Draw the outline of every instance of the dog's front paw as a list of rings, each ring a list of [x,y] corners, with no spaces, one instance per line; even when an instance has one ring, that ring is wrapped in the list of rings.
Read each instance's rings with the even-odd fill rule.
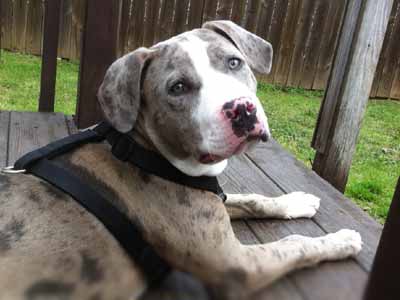
[[[335,233],[329,234],[322,238],[323,243],[328,246],[327,253],[328,259],[332,260],[343,259],[349,257],[353,257],[360,253],[363,244],[361,236],[356,230],[343,229]]]
[[[300,218],[309,218],[313,217],[316,213],[320,205],[320,199],[312,194],[308,194],[303,192],[294,192],[289,194],[281,196],[278,201],[282,204],[283,210],[283,217],[287,219]]]

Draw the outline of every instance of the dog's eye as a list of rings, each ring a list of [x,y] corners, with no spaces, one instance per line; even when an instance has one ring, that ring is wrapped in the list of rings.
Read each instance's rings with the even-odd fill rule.
[[[235,58],[230,58],[228,61],[228,65],[231,70],[235,70],[239,68],[241,66],[242,62],[242,61],[238,58],[233,57]]]
[[[172,86],[170,87],[169,92],[171,95],[175,96],[179,96],[187,92],[187,86],[182,82],[177,82]]]

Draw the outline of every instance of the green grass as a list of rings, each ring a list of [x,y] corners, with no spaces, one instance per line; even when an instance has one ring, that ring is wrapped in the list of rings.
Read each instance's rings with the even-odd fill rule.
[[[18,54],[5,51],[1,51],[0,62],[0,110],[37,111],[40,86],[41,59],[35,56]],[[69,114],[73,114],[75,111],[78,71],[78,64],[65,61],[58,61],[58,68],[56,84],[56,94],[55,111]]]
[[[347,187],[346,194],[375,218],[381,221],[385,218],[392,196],[397,178],[400,174],[400,102],[378,100],[369,102],[351,170]],[[263,103],[269,119],[272,134],[280,143],[308,166],[311,166],[315,153],[310,144],[315,125],[320,103],[323,93],[298,89],[284,88],[260,83],[258,95]],[[18,54],[2,51],[0,67],[0,110],[21,110],[36,111],[40,79],[40,59],[33,56]],[[78,64],[59,60],[56,93],[56,111],[71,114],[75,112]]]

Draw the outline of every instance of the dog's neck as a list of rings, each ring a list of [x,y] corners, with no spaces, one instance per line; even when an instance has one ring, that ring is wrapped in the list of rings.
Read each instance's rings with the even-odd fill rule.
[[[130,136],[140,145],[147,150],[160,154],[159,152],[150,139],[143,131],[135,129],[135,130],[130,131],[128,134]]]
[[[138,118],[133,129],[129,132],[128,131],[128,135],[132,137],[136,142],[147,150],[160,154],[160,153],[146,132],[144,124],[143,116],[139,112]]]

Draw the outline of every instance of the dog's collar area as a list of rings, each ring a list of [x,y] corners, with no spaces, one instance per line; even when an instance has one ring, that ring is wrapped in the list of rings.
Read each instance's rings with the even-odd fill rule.
[[[144,148],[135,141],[132,137],[127,134],[123,134],[117,131],[107,123],[103,122],[93,129],[98,135],[103,137],[109,142],[112,147],[112,154],[118,159],[122,161],[128,161],[146,172],[175,183],[193,188],[209,191],[214,193],[220,197],[224,202],[226,200],[226,196],[220,186],[216,177],[203,176],[195,177],[187,175],[180,171],[167,160],[158,154]]]

